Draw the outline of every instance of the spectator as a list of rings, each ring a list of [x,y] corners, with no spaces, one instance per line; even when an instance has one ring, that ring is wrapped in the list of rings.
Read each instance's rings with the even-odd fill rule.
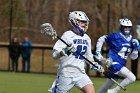
[[[27,69],[27,71],[26,72],[30,72],[30,57],[31,57],[32,48],[31,47],[32,47],[32,42],[29,41],[29,38],[27,36],[26,37],[24,37],[24,41],[22,42],[22,45],[23,47],[22,47],[22,52],[21,52],[21,55],[22,55],[22,72],[25,72],[25,69]],[[26,64],[26,67],[25,67]],[[27,68],[26,68],[27,67]]]
[[[9,54],[12,62],[12,71],[13,71],[17,72],[18,70],[18,61],[20,54],[20,44],[17,37],[13,37],[15,38],[12,38],[12,40],[10,44],[9,50]]]

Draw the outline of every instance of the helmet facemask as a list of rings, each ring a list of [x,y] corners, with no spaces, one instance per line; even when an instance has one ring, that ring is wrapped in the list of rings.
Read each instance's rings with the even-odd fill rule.
[[[120,31],[121,29],[121,31],[125,36],[129,36],[130,35],[132,31],[132,27],[130,26],[121,26]]]
[[[80,28],[78,30],[82,33],[84,34],[87,30],[88,28],[88,23],[89,25],[88,21],[85,21],[77,20],[78,24],[77,22],[77,26]]]

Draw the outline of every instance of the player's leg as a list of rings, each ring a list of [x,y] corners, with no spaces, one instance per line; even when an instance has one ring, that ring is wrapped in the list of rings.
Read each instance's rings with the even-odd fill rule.
[[[57,80],[56,81],[54,92],[55,93],[68,93],[73,86],[74,86],[73,79],[74,78],[68,77],[58,76]]]
[[[51,88],[48,89],[49,92],[53,92],[55,88],[56,80],[54,80],[52,85]]]
[[[93,85],[94,84],[88,84],[81,89],[84,93],[95,93],[95,89]]]
[[[16,57],[14,57],[13,62],[13,71],[16,72],[17,70],[17,61]]]
[[[111,88],[114,83],[114,82],[109,79],[107,79],[105,83],[104,82],[104,86],[103,84],[102,86],[98,91],[97,93],[103,93],[107,92],[107,90]]]
[[[11,57],[12,69],[13,72],[15,68],[14,67],[14,58]]]
[[[22,72],[25,72],[25,59],[22,58]]]
[[[75,86],[80,89],[85,93],[95,93],[95,89],[92,82],[89,77],[85,74],[81,74],[77,79],[75,79],[74,83],[75,81]]]
[[[128,69],[125,67],[123,67],[118,74],[120,76],[124,77],[125,79],[120,83],[122,86],[126,86],[134,82],[135,82],[136,78],[134,74]]]
[[[18,72],[18,59],[16,59],[15,64],[15,71]]]
[[[135,75],[129,70],[125,67],[121,67],[123,68],[116,74],[118,75],[125,78],[120,84],[120,85],[124,87],[134,82],[136,79]],[[116,92],[114,93],[117,93],[120,89],[120,87],[118,85],[117,87],[112,90]]]
[[[27,60],[27,72],[30,72],[30,57],[28,57]]]

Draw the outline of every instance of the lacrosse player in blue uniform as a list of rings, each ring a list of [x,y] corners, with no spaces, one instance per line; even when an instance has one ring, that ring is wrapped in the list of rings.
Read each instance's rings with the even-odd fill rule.
[[[85,93],[95,93],[95,90],[91,80],[85,72],[85,61],[83,57],[82,57],[78,54],[76,52],[80,53],[82,55],[92,62],[98,67],[96,69],[94,66],[90,66],[92,70],[96,70],[100,72],[103,72],[104,70],[102,66],[95,62],[94,61],[93,56],[91,52],[91,40],[89,36],[85,33],[88,27],[89,21],[89,20],[85,13],[81,11],[74,11],[69,13],[69,20],[70,24],[74,27],[73,29],[65,32],[64,33],[61,38],[62,39],[71,46],[69,47],[60,40],[58,40],[55,44],[53,48],[53,58],[56,59],[60,59],[60,65],[58,69],[57,78],[55,83],[55,87],[54,92],[57,93],[68,93],[73,86],[75,86]]]
[[[109,73],[112,78],[118,78],[118,76],[124,77],[124,78],[120,84],[121,86],[125,87],[130,84],[134,82],[136,79],[135,75],[129,70],[125,67],[128,56],[132,59],[136,59],[138,56],[138,52],[137,47],[139,44],[138,40],[133,38],[131,34],[132,28],[132,23],[129,19],[125,18],[126,19],[121,19],[119,20],[120,24],[120,30],[121,31],[117,32],[107,35],[101,36],[98,40],[96,47],[96,58],[103,63],[108,67]],[[103,86],[99,89],[98,93],[106,93],[104,92],[108,91],[108,93],[118,93],[118,92],[120,89],[120,87],[118,86],[112,89],[110,89],[113,84],[113,82],[109,79],[107,79],[107,80]],[[110,47],[109,49],[108,58],[109,56],[109,61],[105,62],[101,61],[103,60],[103,55],[102,57],[101,51],[103,44],[104,43],[105,43]]]

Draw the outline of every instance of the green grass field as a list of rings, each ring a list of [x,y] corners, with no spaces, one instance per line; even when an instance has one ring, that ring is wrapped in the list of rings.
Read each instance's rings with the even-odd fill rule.
[[[54,75],[40,74],[30,74],[22,73],[6,72],[0,72],[0,93],[50,93],[47,91],[49,87],[50,87],[52,83],[55,78],[55,76]],[[121,91],[118,93],[140,93],[140,81],[136,81],[135,83],[130,86],[127,87],[127,91],[123,92],[125,91]],[[90,78],[93,80],[96,90],[104,83],[105,79],[103,78]],[[78,89],[74,87],[71,91],[70,93],[81,93]]]

